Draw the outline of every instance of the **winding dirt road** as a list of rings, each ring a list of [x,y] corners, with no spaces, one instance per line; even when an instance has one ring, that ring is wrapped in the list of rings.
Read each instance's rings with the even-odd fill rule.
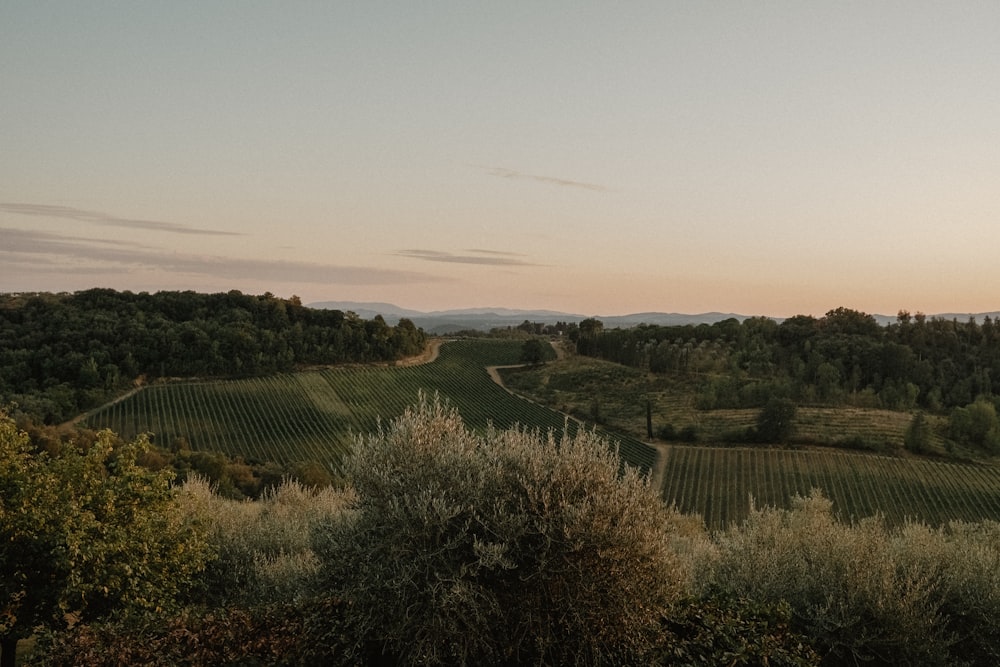
[[[657,454],[655,464],[650,471],[649,484],[660,493],[664,482],[667,458],[669,454],[669,445],[652,442],[644,442],[649,446],[654,448]],[[535,403],[532,399],[516,393],[505,385],[499,372],[502,369],[523,367],[528,364],[514,364],[512,365],[486,366],[486,369],[491,379],[499,386],[510,394]],[[558,360],[564,359],[566,355],[565,349],[559,341],[549,341],[555,352]],[[572,419],[577,418],[557,410],[566,417]],[[542,406],[552,410],[556,410],[548,406]]]

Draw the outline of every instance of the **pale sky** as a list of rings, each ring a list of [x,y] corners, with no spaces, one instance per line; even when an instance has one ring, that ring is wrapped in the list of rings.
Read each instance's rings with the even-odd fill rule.
[[[149,291],[181,289],[298,295],[304,300],[384,301],[420,310],[490,306],[611,315],[643,311],[728,312],[756,315],[822,314],[838,306],[891,315],[902,309],[927,313],[1000,311],[1000,2],[669,2],[500,2],[78,1],[4,0],[0,5],[0,291],[72,291],[94,287]]]

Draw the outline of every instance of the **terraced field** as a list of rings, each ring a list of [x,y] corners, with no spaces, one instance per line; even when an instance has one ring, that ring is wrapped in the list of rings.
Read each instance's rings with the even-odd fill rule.
[[[430,395],[437,393],[457,408],[469,427],[482,430],[490,423],[501,429],[518,424],[533,428],[573,431],[581,425],[547,408],[511,395],[489,379],[485,366],[519,363],[521,344],[514,341],[486,340],[464,340],[445,343],[437,360],[430,364],[396,367],[348,366],[244,380],[172,383],[149,386],[120,402],[110,405],[90,416],[85,423],[92,428],[109,428],[129,438],[144,432],[152,433],[155,444],[168,447],[183,438],[192,449],[218,451],[247,460],[289,462],[315,459],[336,471],[357,434],[371,432],[415,403],[421,390]],[[630,437],[611,436],[625,461],[647,472],[655,462],[656,450]]]

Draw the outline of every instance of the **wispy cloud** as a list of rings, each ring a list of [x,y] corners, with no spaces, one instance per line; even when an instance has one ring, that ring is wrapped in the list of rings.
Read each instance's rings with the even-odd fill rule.
[[[607,192],[611,189],[602,185],[569,179],[550,176],[532,174],[502,167],[491,166],[475,165],[479,168],[485,170],[487,174],[507,179],[531,180],[542,183],[566,187],[579,188],[594,191]]]
[[[0,211],[22,215],[44,217],[69,219],[104,226],[138,229],[190,235],[239,236],[244,235],[236,232],[197,228],[176,223],[127,218],[65,206],[26,203],[0,202]]]
[[[228,279],[253,279],[287,283],[312,283],[350,285],[373,285],[442,282],[444,278],[419,272],[356,266],[331,265],[289,260],[245,259],[169,252],[134,244],[112,241],[94,241],[77,237],[11,228],[0,228],[0,236],[5,240],[0,249],[0,260],[7,266],[35,267],[43,271],[65,273],[95,273],[101,271],[155,270],[173,273],[192,274]]]
[[[422,249],[404,249],[396,252],[396,256],[401,256],[434,262],[502,266],[538,266],[535,264],[519,259],[520,255],[512,253],[484,250],[466,250],[466,252],[475,254],[455,254],[450,252]]]
[[[465,252],[507,257],[524,257],[524,254],[484,249],[466,249]]]

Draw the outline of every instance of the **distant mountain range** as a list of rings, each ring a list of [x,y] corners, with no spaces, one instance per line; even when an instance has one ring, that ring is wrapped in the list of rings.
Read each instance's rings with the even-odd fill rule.
[[[742,321],[751,316],[732,313],[711,312],[696,314],[646,312],[615,316],[585,315],[546,310],[528,310],[501,308],[472,308],[425,312],[403,308],[389,303],[340,301],[308,303],[308,307],[355,312],[362,319],[370,319],[380,314],[389,324],[396,324],[400,318],[407,318],[430,334],[446,334],[464,330],[488,331],[496,327],[516,326],[527,320],[534,323],[554,324],[558,322],[577,323],[590,317],[596,317],[608,328],[625,328],[642,324],[673,326],[705,323],[710,324],[731,318]],[[935,317],[965,321],[972,315],[981,323],[986,315],[996,320],[1000,319],[1000,311],[979,313],[945,313],[933,315]],[[875,318],[882,326],[896,321],[896,316],[875,314]],[[772,318],[779,322],[783,318]]]
[[[585,315],[546,310],[526,310],[502,308],[473,308],[426,312],[407,309],[386,303],[335,301],[307,304],[311,308],[333,309],[353,312],[363,319],[370,319],[379,314],[390,324],[395,324],[399,318],[407,318],[429,333],[444,334],[462,330],[472,330],[487,331],[493,328],[519,325],[526,320],[535,323],[554,324],[558,322],[577,323],[590,317],[596,317],[608,328],[635,326],[642,323],[660,325],[682,325],[718,322],[729,318],[746,319],[746,315],[716,312],[697,314],[650,312],[617,316]]]

